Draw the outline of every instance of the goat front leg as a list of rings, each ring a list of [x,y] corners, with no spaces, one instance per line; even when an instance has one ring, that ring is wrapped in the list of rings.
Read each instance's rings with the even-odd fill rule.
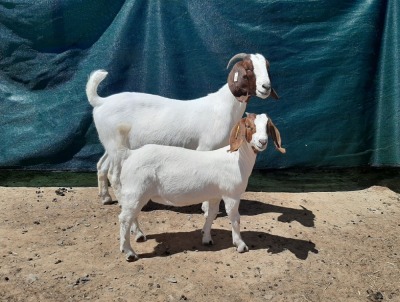
[[[119,216],[120,228],[120,250],[122,253],[126,253],[126,260],[129,261],[134,261],[138,259],[138,255],[134,252],[130,243],[130,229],[132,222],[135,218],[134,219],[135,214],[133,210],[129,208],[122,208],[121,212]]]
[[[120,204],[121,206],[121,212],[119,216],[120,226],[120,251],[126,254],[126,260],[130,262],[139,259],[139,257],[132,248],[130,241],[130,231],[133,227],[136,232],[136,238],[138,238],[138,234],[140,234],[144,237],[143,233],[140,230],[138,222],[138,217],[143,207],[148,201],[146,201],[142,198],[138,198],[137,194],[121,194]]]
[[[238,198],[230,198],[224,197],[223,199],[225,204],[225,208],[228,216],[231,222],[232,228],[232,237],[233,243],[237,248],[237,250],[240,254],[249,250],[247,246],[243,240],[242,239],[240,233],[240,215],[238,211],[240,201],[240,197]]]
[[[220,199],[216,199],[214,200],[210,200],[207,204],[208,208],[207,209],[207,214],[205,223],[202,230],[203,237],[202,238],[202,243],[205,245],[212,245],[213,241],[211,235],[211,230],[212,224],[216,217],[218,213],[219,207]]]
[[[103,205],[108,205],[113,203],[112,197],[109,193],[108,184],[108,173],[110,165],[109,158],[107,152],[105,152],[103,156],[100,159],[97,164],[97,171],[98,183],[99,195],[101,199],[101,201]]]

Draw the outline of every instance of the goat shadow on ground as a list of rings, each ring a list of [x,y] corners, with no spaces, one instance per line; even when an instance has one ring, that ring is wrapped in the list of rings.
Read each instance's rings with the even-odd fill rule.
[[[290,208],[286,207],[268,204],[259,201],[242,199],[239,208],[239,214],[247,216],[253,216],[268,213],[282,213],[278,218],[278,221],[286,223],[290,223],[296,221],[306,227],[315,227],[315,216],[313,212],[302,206],[301,209]],[[199,204],[183,207],[164,206],[150,201],[141,211],[168,210],[181,213],[194,214],[202,214],[201,205]],[[218,217],[224,217],[226,214],[223,202],[221,202]]]
[[[210,246],[202,245],[201,240],[201,231],[197,230],[188,232],[162,233],[158,234],[147,235],[147,240],[154,240],[158,243],[153,252],[138,255],[141,258],[166,257],[172,255],[189,251],[216,251],[234,248],[232,241],[232,234],[230,230],[214,229],[211,232],[214,244]],[[284,237],[256,231],[244,231],[240,234],[248,246],[250,251],[265,249],[267,253],[276,254],[286,251],[289,251],[299,259],[306,260],[310,252],[317,254],[319,252],[313,242],[305,240]],[[133,243],[135,246],[141,243]]]

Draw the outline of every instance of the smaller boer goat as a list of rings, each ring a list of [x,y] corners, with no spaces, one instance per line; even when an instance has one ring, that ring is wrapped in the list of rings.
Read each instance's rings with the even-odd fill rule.
[[[92,73],[87,83],[86,90],[88,99],[93,108],[93,117],[100,140],[106,151],[97,164],[98,174],[99,194],[104,205],[112,202],[108,189],[108,178],[114,187],[120,172],[118,165],[113,165],[117,155],[118,141],[118,125],[124,124],[130,126],[131,130],[129,134],[128,145],[129,149],[136,149],[147,144],[154,144],[183,147],[189,149],[205,151],[218,149],[228,144],[229,131],[242,117],[249,99],[254,96],[264,99],[270,96],[278,100],[278,96],[272,86],[269,71],[269,62],[260,54],[247,54],[241,53],[232,57],[227,66],[235,63],[228,76],[227,82],[218,91],[199,98],[186,101],[166,98],[161,96],[134,92],[124,92],[101,98],[97,93],[98,84],[109,74],[103,70],[98,70]]]
[[[119,153],[121,173],[117,188],[121,212],[119,216],[120,226],[120,250],[126,253],[126,261],[133,261],[139,258],[133,250],[130,243],[130,228],[136,235],[136,239],[145,238],[145,234],[141,231],[138,221],[138,216],[142,208],[151,200],[157,203],[175,206],[184,206],[201,203],[205,200],[209,201],[208,215],[203,228],[202,244],[213,244],[210,232],[213,221],[216,217],[220,200],[224,201],[226,210],[232,225],[233,244],[237,247],[237,251],[241,253],[249,249],[240,236],[240,216],[238,210],[241,194],[244,193],[258,153],[266,149],[268,136],[272,138],[278,151],[285,153],[285,149],[281,147],[281,140],[279,131],[268,117],[264,114],[258,115],[248,113],[247,117],[241,119],[231,130],[228,146],[212,151],[199,151],[170,146],[148,144],[136,150],[129,150],[128,144],[130,125],[119,125],[120,134]]]

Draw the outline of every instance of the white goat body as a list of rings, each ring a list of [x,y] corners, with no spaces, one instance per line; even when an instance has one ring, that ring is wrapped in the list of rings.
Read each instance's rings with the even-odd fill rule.
[[[229,131],[220,131],[220,129],[229,129],[243,116],[246,105],[235,100],[226,84],[217,92],[202,98],[190,101],[183,101],[165,98],[160,96],[141,93],[127,92],[113,95],[103,99],[101,105],[94,107],[93,114],[100,140],[109,154],[115,154],[118,149],[118,125],[129,124],[132,130],[129,137],[129,149],[135,149],[147,144],[156,144],[178,146],[190,149],[209,150],[222,147],[224,142],[228,141]],[[196,128],[192,125],[196,120]]]
[[[107,72],[100,70],[93,72],[87,84],[86,91],[89,102],[94,107],[93,114],[94,121],[101,141],[106,151],[97,166],[98,171],[99,193],[104,205],[112,201],[108,191],[107,176],[114,187],[120,172],[118,165],[111,165],[112,161],[117,160],[118,138],[118,127],[122,124],[130,126],[131,130],[129,136],[128,145],[130,149],[135,149],[147,144],[155,144],[175,146],[199,150],[212,150],[222,147],[228,143],[229,130],[243,115],[245,108],[250,96],[255,95],[264,98],[271,96],[278,98],[271,86],[268,70],[269,64],[261,54],[252,55],[240,54],[233,57],[229,62],[238,59],[244,59],[234,65],[228,77],[228,84],[226,84],[216,92],[200,98],[186,101],[165,98],[161,96],[142,93],[126,92],[117,94],[104,98],[98,96],[97,91],[98,85],[106,77]]]
[[[147,145],[135,150],[126,150],[127,146],[123,147],[119,157],[122,167],[118,188],[119,203],[121,207],[120,222],[120,248],[122,252],[126,252],[128,262],[139,258],[130,245],[130,227],[136,234],[136,238],[145,237],[138,224],[138,216],[142,208],[150,199],[157,203],[178,206],[183,206],[200,203],[205,200],[209,200],[208,214],[203,229],[203,244],[212,244],[211,233],[211,225],[217,214],[220,200],[224,200],[226,210],[232,224],[233,243],[239,252],[249,250],[240,235],[240,218],[238,210],[241,195],[245,190],[256,159],[257,152],[266,150],[268,134],[273,138],[278,150],[284,154],[285,150],[281,146],[279,131],[265,114],[257,115],[252,114],[240,120],[231,132],[230,145],[213,151],[207,151],[201,152],[177,147],[156,145]]]

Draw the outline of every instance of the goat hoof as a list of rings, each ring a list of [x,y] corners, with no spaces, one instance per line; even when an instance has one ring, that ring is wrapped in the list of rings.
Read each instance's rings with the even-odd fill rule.
[[[143,242],[147,241],[147,239],[145,235],[143,234],[139,234],[141,235],[137,235],[135,239],[136,241],[137,242]]]
[[[114,204],[114,202],[110,196],[105,196],[107,197],[102,198],[102,204],[105,205],[110,205]]]
[[[214,244],[213,240],[207,240],[209,241],[204,241],[203,242],[202,241],[203,245],[208,246],[212,246]]]
[[[237,247],[237,251],[240,253],[243,253],[249,251],[249,250],[246,244],[243,243],[241,244]]]
[[[126,261],[128,262],[132,262],[137,260],[140,258],[134,253],[128,253],[126,256]]]

